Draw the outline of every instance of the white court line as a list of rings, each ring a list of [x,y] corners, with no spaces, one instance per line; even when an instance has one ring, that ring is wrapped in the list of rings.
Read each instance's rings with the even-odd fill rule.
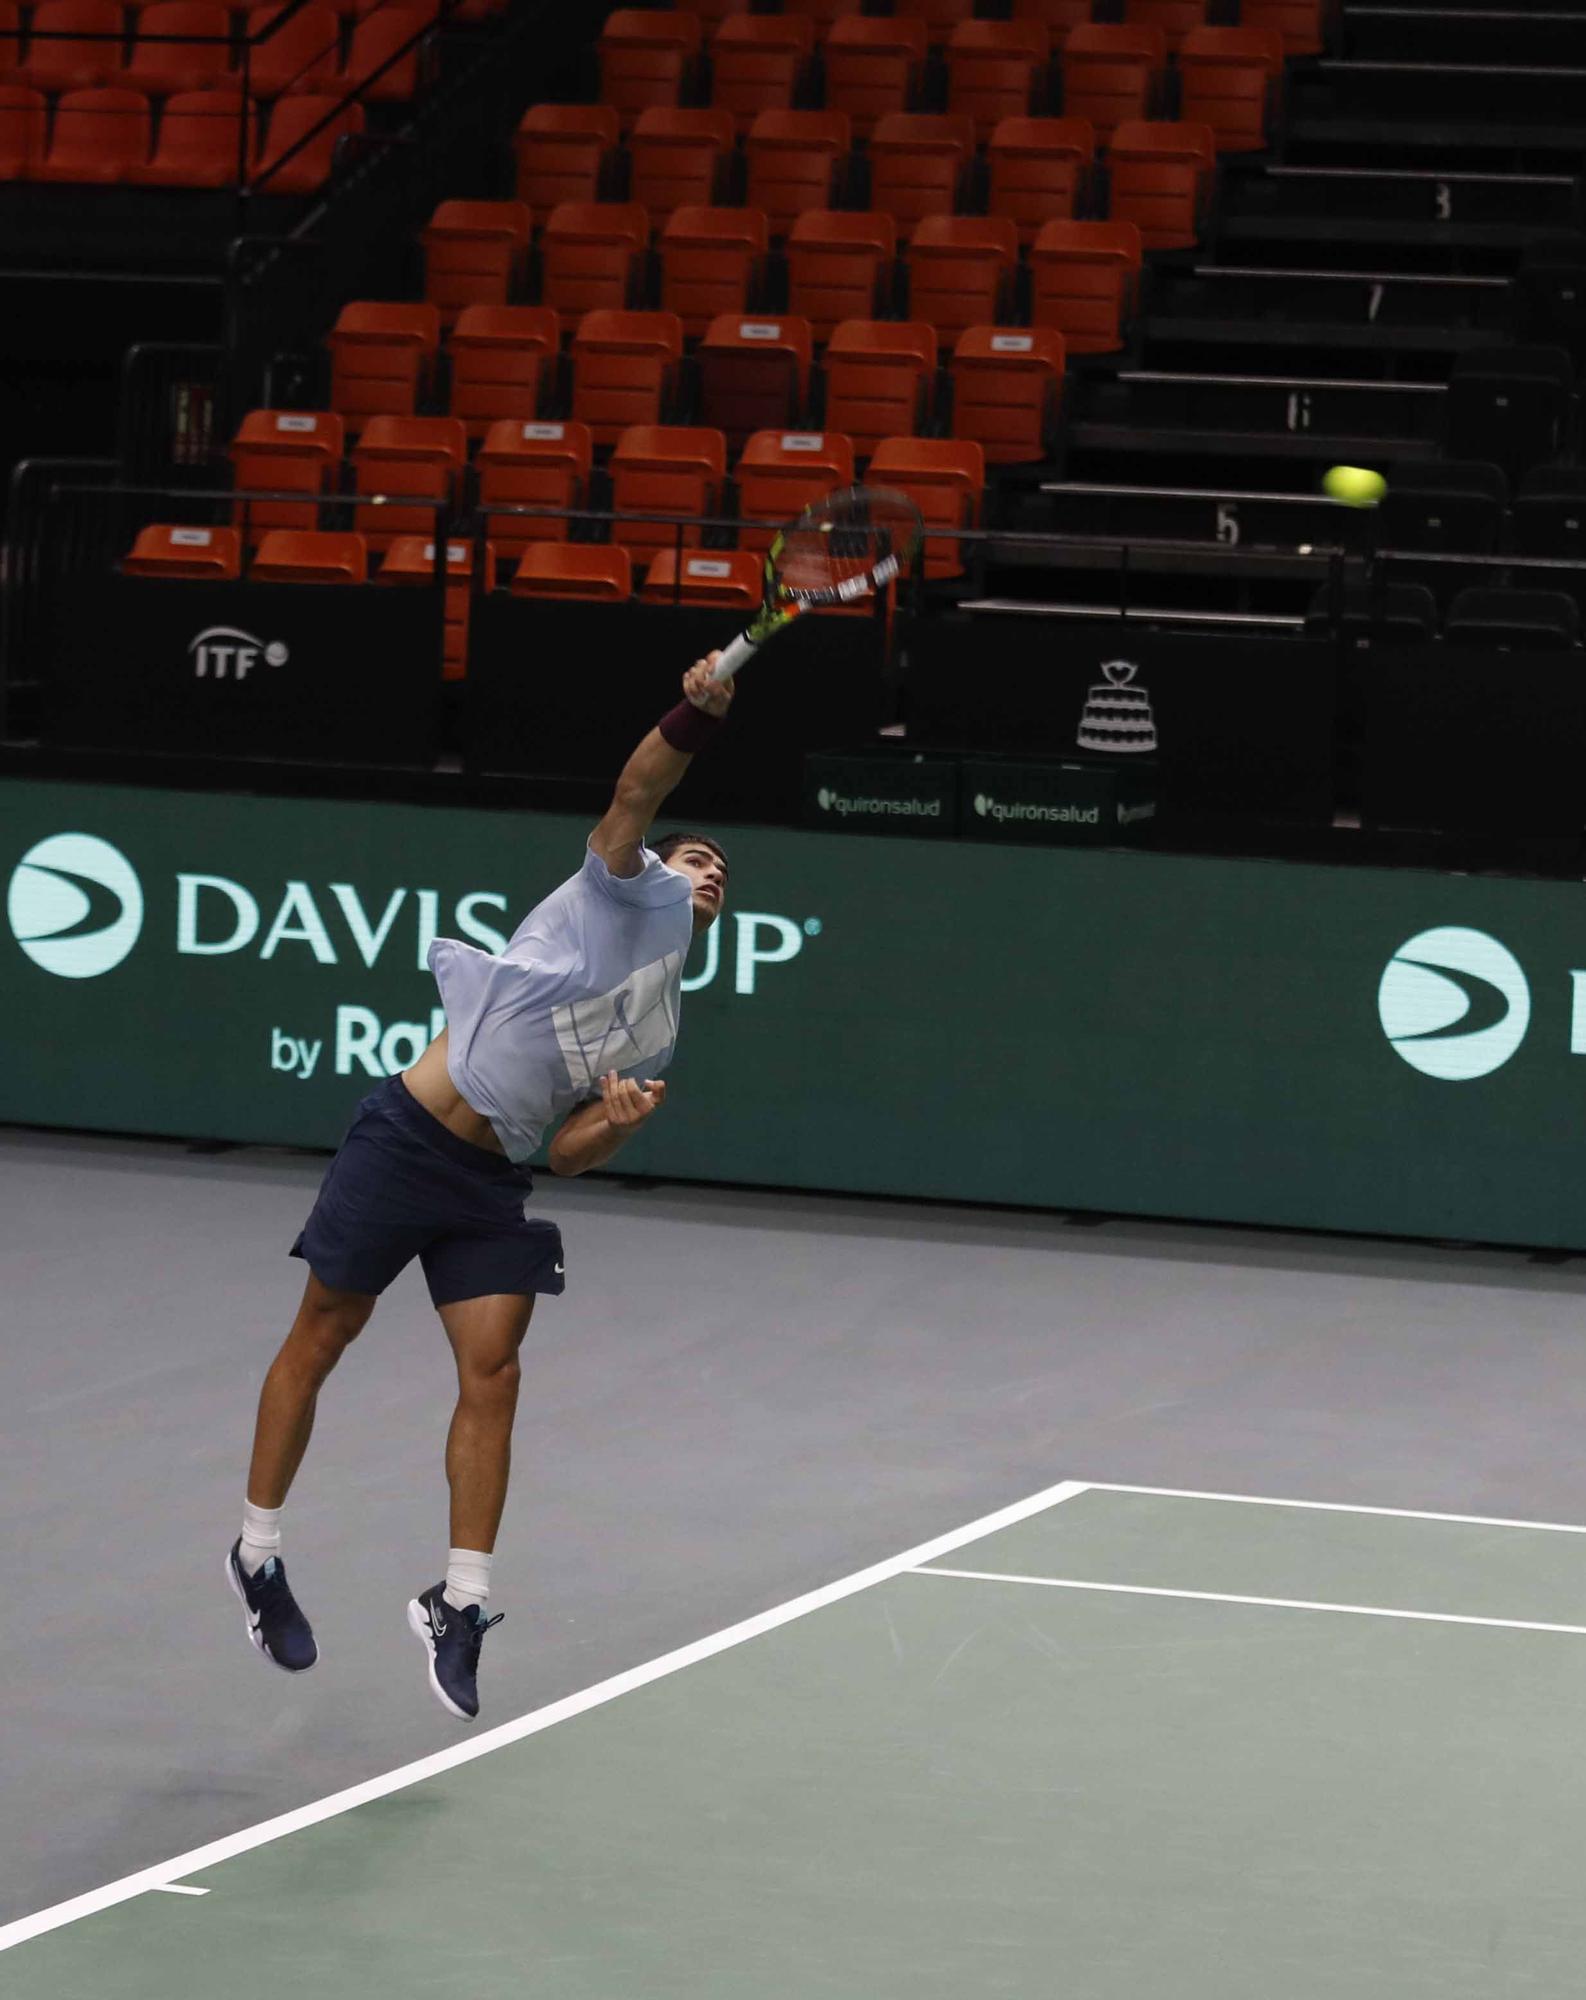
[[[445,1750],[213,1842],[0,1928],[1,1951],[145,1893],[215,1866],[238,1855],[469,1762],[916,1567],[922,1563],[1067,1501],[1086,1490],[1084,1481],[1065,1481],[901,1554],[822,1587]]]
[[[210,1893],[208,1888],[194,1885],[171,1882],[155,1884],[155,1889],[163,1893],[191,1896],[204,1896]]]
[[[1066,1589],[1266,1607],[1345,1613],[1355,1615],[1586,1636],[1586,1626],[1525,1621],[1302,1600],[1295,1600],[1025,1575],[919,1565],[911,1574]]]
[[[1410,1519],[1586,1535],[1586,1526],[1563,1523],[1424,1511],[1346,1503],[1332,1503],[1267,1496],[1213,1492],[1100,1482],[1086,1482],[1086,1491],[1138,1494],[1181,1499],[1218,1501],[1239,1504],[1355,1513]]]

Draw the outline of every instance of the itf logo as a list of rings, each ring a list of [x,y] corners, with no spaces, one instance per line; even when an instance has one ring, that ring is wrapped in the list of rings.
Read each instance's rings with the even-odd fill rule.
[[[65,978],[90,978],[111,970],[126,958],[139,937],[145,908],[139,878],[123,855],[106,841],[83,833],[60,833],[38,842],[19,862],[9,884],[7,912],[11,930],[27,956],[42,969]]]
[[[1530,1023],[1530,995],[1525,975],[1513,955],[1492,937],[1472,929],[1448,926],[1421,932],[1401,946],[1385,968],[1377,995],[1383,1031],[1401,1058],[1423,1073],[1444,1080],[1467,1081],[1495,1071],[1517,1051]]]

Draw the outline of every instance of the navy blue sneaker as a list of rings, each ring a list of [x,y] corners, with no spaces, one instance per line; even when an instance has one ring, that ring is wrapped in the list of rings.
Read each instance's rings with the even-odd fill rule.
[[[292,1596],[280,1558],[272,1555],[252,1577],[240,1567],[239,1554],[241,1543],[240,1536],[227,1555],[227,1576],[233,1590],[245,1608],[250,1643],[270,1661],[287,1672],[298,1673],[313,1667],[320,1655],[310,1626]]]
[[[478,1604],[459,1611],[443,1598],[444,1580],[408,1603],[408,1623],[429,1653],[429,1680],[436,1697],[450,1713],[462,1719],[475,1719],[479,1711],[476,1683],[479,1656],[484,1634],[501,1620],[502,1613],[487,1619]]]

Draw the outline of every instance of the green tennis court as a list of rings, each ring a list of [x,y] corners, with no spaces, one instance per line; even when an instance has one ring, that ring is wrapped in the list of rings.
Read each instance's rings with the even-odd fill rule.
[[[335,1992],[340,2000],[430,1992],[459,1979],[474,1999],[891,2000],[990,1994],[1092,2000],[1452,2000],[1575,1995],[1586,1938],[1578,1859],[1585,1843],[1586,1534],[1578,1529],[1069,1483],[482,1738],[0,1932],[6,1991],[88,2000]]]

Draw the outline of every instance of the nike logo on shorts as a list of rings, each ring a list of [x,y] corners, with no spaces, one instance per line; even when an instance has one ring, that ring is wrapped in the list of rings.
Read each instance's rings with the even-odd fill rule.
[[[560,1275],[564,1275],[564,1265],[558,1262],[554,1267],[555,1274]]]

